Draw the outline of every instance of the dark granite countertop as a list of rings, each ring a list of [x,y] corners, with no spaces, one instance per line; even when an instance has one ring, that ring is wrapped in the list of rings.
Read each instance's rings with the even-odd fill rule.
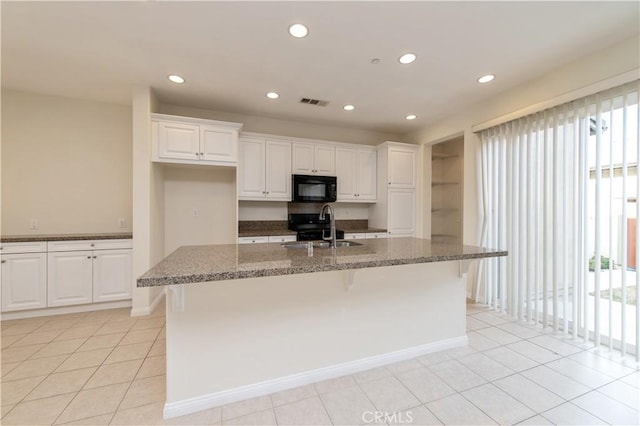
[[[260,230],[238,230],[238,237],[249,237],[268,236],[291,235],[297,235],[296,231],[292,231],[287,229],[264,229]]]
[[[89,240],[125,239],[132,239],[132,233],[90,233],[85,234],[58,234],[26,235],[4,235],[0,237],[0,242],[4,243],[19,242],[51,241],[66,241]]]
[[[288,235],[296,235],[296,232],[288,229],[288,221],[239,221],[238,234],[239,237],[252,237],[265,236]],[[369,228],[367,220],[336,220],[336,228],[342,230],[346,233],[386,233],[387,229],[373,228]]]
[[[482,258],[489,257],[506,256],[508,252],[474,246],[436,242],[427,239],[409,238],[362,239],[363,245],[332,250],[327,248],[315,248],[311,258],[306,249],[288,249],[281,247],[280,243],[185,246],[179,248],[137,280],[137,287],[159,286],[258,277],[276,276],[338,270],[358,269],[385,266]]]

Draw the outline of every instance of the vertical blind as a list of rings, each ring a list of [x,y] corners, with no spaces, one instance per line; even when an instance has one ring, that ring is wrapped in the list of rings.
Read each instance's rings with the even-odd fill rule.
[[[482,222],[481,245],[508,250],[509,256],[484,260],[476,287],[476,299],[523,321],[539,324],[598,345],[604,344],[638,356],[640,314],[637,298],[640,288],[640,274],[636,272],[640,261],[640,230],[636,221],[640,216],[638,158],[640,147],[640,111],[638,107],[640,80],[625,85],[490,128],[480,132],[480,154],[478,158],[482,189],[480,199]]]

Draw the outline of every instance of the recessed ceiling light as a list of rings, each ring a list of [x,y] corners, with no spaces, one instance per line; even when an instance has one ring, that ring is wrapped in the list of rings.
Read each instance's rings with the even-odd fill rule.
[[[275,92],[269,92],[265,95],[270,99],[277,99],[279,98],[279,94]]]
[[[492,81],[495,77],[496,76],[492,74],[488,74],[481,77],[476,80],[480,83],[486,83]]]
[[[343,106],[343,109],[347,111],[351,111],[355,109],[355,106],[350,104],[348,104]]]
[[[308,35],[308,29],[305,25],[299,24],[294,24],[289,27],[289,31],[290,35],[296,38],[302,38]]]
[[[185,79],[182,77],[178,75],[169,75],[168,78],[171,81],[178,84],[181,84],[185,82]]]
[[[409,64],[415,61],[417,57],[416,56],[415,54],[411,53],[407,53],[403,55],[398,59],[400,63],[405,64]]]
[[[417,118],[417,116],[413,114],[409,114],[411,115],[407,115],[405,118],[408,120],[413,120]]]

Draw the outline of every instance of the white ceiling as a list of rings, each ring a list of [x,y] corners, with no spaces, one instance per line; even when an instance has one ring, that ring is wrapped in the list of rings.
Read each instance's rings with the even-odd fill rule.
[[[479,102],[569,62],[622,41],[639,32],[639,2],[180,2],[2,2],[2,87],[77,98],[130,104],[132,85],[150,85],[162,102],[239,113],[316,122],[403,134],[431,123],[464,107]],[[294,39],[287,34],[288,25],[297,22],[306,24],[311,31],[305,39]],[[315,107],[298,103],[303,96],[330,101],[326,107]],[[410,50],[419,56],[412,65],[400,65],[396,58]],[[165,78],[175,72],[187,78],[187,84],[175,85]],[[487,73],[497,74],[494,82],[484,85],[475,82],[478,77]],[[282,96],[276,101],[267,100],[264,93],[275,90]],[[348,113],[341,108],[346,103],[356,104],[356,110]],[[410,112],[419,115],[412,123],[403,118]],[[376,66],[370,62],[374,57],[381,60]]]

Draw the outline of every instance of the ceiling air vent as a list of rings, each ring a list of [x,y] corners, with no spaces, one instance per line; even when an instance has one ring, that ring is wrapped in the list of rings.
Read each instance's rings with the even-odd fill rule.
[[[326,106],[329,102],[327,101],[315,99],[307,98],[302,98],[300,101],[300,103],[318,106],[322,106],[322,107]]]

